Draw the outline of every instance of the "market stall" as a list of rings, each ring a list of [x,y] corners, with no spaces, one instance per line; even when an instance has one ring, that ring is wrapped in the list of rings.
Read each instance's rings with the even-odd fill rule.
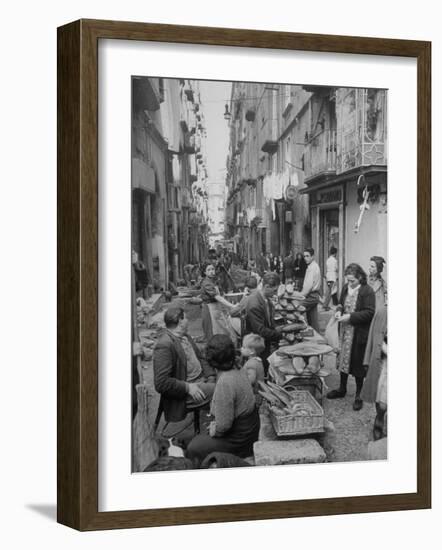
[[[324,428],[324,413],[321,405],[325,386],[324,379],[329,373],[323,368],[325,355],[333,352],[333,348],[313,329],[306,322],[305,309],[301,304],[303,296],[294,290],[293,285],[280,285],[275,306],[275,324],[284,326],[284,338],[280,341],[278,349],[269,356],[269,381],[261,389],[269,407],[269,413],[278,436],[295,436],[322,432]]]

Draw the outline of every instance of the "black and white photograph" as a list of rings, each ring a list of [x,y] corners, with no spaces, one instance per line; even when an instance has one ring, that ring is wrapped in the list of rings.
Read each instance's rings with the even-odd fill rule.
[[[388,90],[281,83],[235,82],[132,76],[132,252],[132,466],[134,472],[193,469],[266,466],[387,459],[387,316]]]

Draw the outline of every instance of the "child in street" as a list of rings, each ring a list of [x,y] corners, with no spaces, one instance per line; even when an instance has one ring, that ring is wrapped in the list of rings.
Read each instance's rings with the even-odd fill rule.
[[[263,363],[259,356],[265,348],[264,340],[261,336],[251,333],[244,336],[242,344],[241,353],[242,357],[246,360],[242,368],[245,370],[254,391],[257,406],[260,406],[262,399],[258,392],[259,389],[258,382],[263,381],[265,376]]]

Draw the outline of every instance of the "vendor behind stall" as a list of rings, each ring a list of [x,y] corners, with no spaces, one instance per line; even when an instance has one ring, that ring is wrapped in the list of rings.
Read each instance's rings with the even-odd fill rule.
[[[266,373],[268,368],[268,363],[267,359],[271,353],[272,344],[276,344],[282,337],[283,327],[275,328],[274,319],[274,309],[271,299],[277,292],[280,282],[279,274],[272,272],[264,274],[262,289],[258,289],[250,295],[246,308],[246,316],[245,329],[246,333],[254,333],[259,335],[264,339],[265,347],[260,356],[263,362]]]
[[[247,304],[251,294],[257,289],[257,279],[254,277],[249,277],[245,282],[244,290],[244,294],[239,303],[236,304],[229,312],[231,317],[241,317],[246,310]]]

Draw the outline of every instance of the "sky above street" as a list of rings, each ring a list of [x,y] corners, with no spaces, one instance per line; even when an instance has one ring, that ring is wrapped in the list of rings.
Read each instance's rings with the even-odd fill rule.
[[[204,113],[207,131],[207,165],[209,182],[225,182],[226,160],[228,151],[229,139],[229,131],[228,122],[224,118],[225,104],[230,102],[231,86],[232,82],[212,81],[200,81],[200,89],[202,105],[202,109]]]

